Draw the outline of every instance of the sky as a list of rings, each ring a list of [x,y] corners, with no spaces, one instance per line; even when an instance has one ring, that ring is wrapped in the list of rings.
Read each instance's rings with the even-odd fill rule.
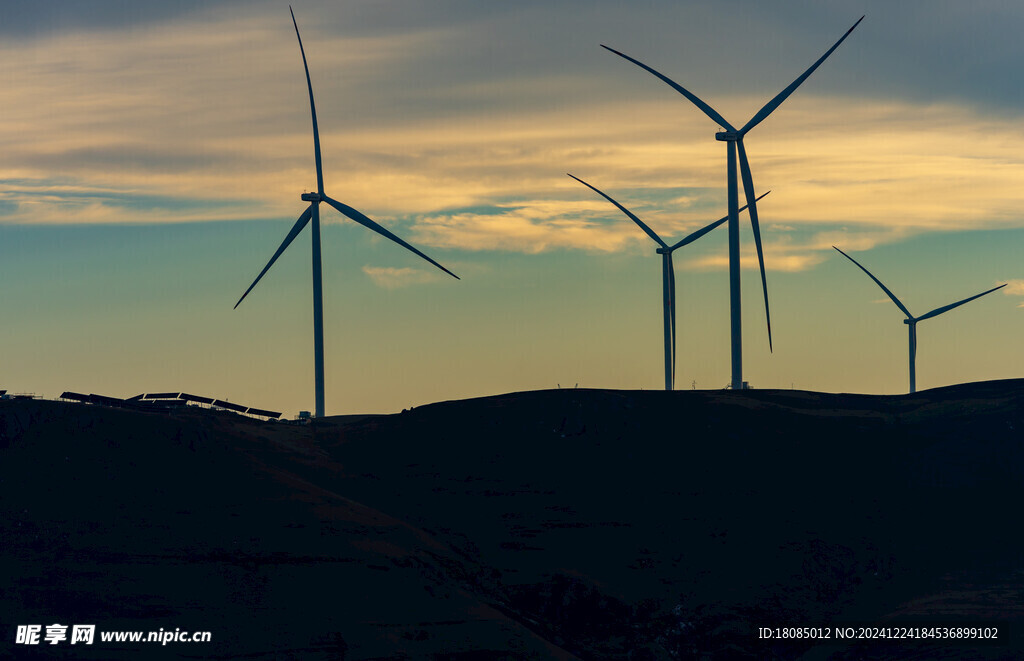
[[[399,247],[322,206],[327,414],[386,413],[437,401],[558,387],[663,388],[661,265],[652,240],[609,203],[565,174],[570,172],[613,196],[671,243],[726,213],[725,150],[710,119],[666,84],[599,46],[605,43],[660,70],[740,126],[830,47],[863,14],[867,17],[821,67],[745,140],[757,192],[772,191],[759,205],[775,347],[769,353],[753,237],[742,215],[744,377],[753,387],[884,394],[906,393],[908,352],[903,315],[867,276],[831,248],[838,245],[881,279],[917,315],[1004,283],[1006,288],[918,326],[917,388],[1020,376],[1024,365],[1024,85],[1020,85],[1024,6],[1017,2],[704,2],[296,0],[293,5],[308,57],[320,125],[326,193],[381,223],[459,275],[458,282]],[[0,310],[0,389],[55,397],[65,390],[119,396],[179,390],[294,415],[313,408],[313,355],[309,229],[300,235],[237,310],[232,307],[273,254],[305,206],[299,195],[316,188],[309,109],[301,57],[286,3],[255,1],[139,3],[122,0],[29,2],[12,0],[0,7]],[[677,252],[677,388],[722,389],[730,380],[727,250],[724,226]]]

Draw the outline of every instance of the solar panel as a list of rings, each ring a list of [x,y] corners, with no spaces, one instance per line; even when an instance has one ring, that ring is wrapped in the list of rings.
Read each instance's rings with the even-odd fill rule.
[[[193,395],[186,393],[181,393],[177,396],[181,399],[188,401],[192,401],[207,404],[211,404],[215,401],[211,398],[210,398]]]
[[[280,417],[281,413],[258,409],[250,407],[247,411],[248,414],[261,416],[276,419]]]
[[[89,396],[80,393],[69,391],[67,391],[61,394],[61,399],[67,399],[76,401],[87,402],[89,401]]]
[[[172,393],[148,393],[143,396],[143,399],[177,399],[179,394],[180,393],[174,392]]]
[[[213,405],[230,410],[242,413],[244,413],[247,411],[247,407],[242,406],[218,399],[213,402]]]
[[[134,402],[130,403],[137,407],[149,410],[163,410],[187,406],[187,402],[177,399],[163,399],[159,400],[155,400]]]
[[[134,396],[127,399],[126,401],[136,401],[141,399],[146,395],[142,394],[139,394]]]

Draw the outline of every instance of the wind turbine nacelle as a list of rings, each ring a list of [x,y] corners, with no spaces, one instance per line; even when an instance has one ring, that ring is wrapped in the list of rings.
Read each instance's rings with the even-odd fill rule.
[[[300,196],[303,201],[313,202],[317,202],[321,201],[321,196],[317,193],[305,193]]]
[[[723,131],[715,133],[716,140],[721,141],[737,141],[741,138],[740,134],[736,132]]]

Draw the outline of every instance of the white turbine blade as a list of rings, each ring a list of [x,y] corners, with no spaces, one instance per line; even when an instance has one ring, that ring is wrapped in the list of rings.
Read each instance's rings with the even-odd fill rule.
[[[694,232],[670,247],[672,251],[680,247],[687,245],[700,238],[729,219],[727,214],[726,216]],[[756,198],[757,202],[772,191],[769,191]],[[744,211],[748,205],[745,205],[738,210],[738,212]]]
[[[748,213],[751,223],[759,264],[762,283],[768,336],[770,352],[772,352],[772,340],[769,305],[766,277],[756,204],[756,199],[754,195],[754,189],[749,164],[742,139],[737,141],[740,168],[744,191],[748,204]]]
[[[322,197],[323,201],[329,204],[345,216],[389,239],[424,259],[446,273],[459,280],[459,277],[420,251],[360,212],[325,195]]]
[[[917,321],[921,321],[938,315],[953,309],[973,300],[1007,286],[1004,284],[981,293],[962,300],[949,305],[944,306],[931,311],[917,318]]]
[[[735,128],[728,122],[716,111],[703,101],[677,83],[652,68],[625,54],[602,44],[603,48],[633,63],[657,77],[669,85],[689,100],[701,110],[710,118],[721,126],[726,128],[730,131],[735,131]]]
[[[769,102],[745,125],[738,131],[742,136],[762,121],[793,93],[822,63],[825,59],[829,57],[857,26],[864,19],[863,15],[833,46],[799,77]]]
[[[312,119],[315,159],[317,178],[318,191],[322,196],[324,192],[320,143],[317,118],[310,76],[307,62],[297,24],[292,8],[289,6],[299,44],[306,76]]]
[[[234,306],[236,308],[270,268],[295,238],[304,228],[311,218],[313,205],[311,204],[298,219],[278,249],[261,272]]]
[[[651,229],[645,224],[635,215],[615,200],[597,188],[567,172],[567,175],[596,192],[617,207],[621,211],[630,218],[647,234],[656,242],[663,247],[668,248],[667,244]]]
[[[890,290],[883,285],[880,281],[863,266],[843,251],[834,246],[833,248],[846,257],[868,275],[890,298],[897,306],[906,315],[908,319],[915,319],[909,311]]]

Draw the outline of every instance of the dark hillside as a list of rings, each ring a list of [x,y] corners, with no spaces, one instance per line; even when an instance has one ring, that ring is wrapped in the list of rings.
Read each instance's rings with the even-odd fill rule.
[[[302,463],[328,461],[308,443],[306,429],[247,420],[231,414],[199,410],[170,416],[51,402],[4,402],[0,410],[0,477],[3,496],[0,513],[4,577],[0,591],[0,612],[5,613],[3,653],[44,654],[80,659],[143,658],[351,659],[370,658],[413,658],[443,651],[517,650],[539,658],[570,658],[449,580],[444,568],[453,561],[444,545],[404,523],[304,478]],[[45,645],[30,649],[14,645],[16,624],[56,624],[96,624],[98,630],[212,631],[212,643],[143,644]],[[424,628],[441,631],[428,640],[417,637]]]
[[[213,631],[214,643],[169,644],[160,654],[209,658],[583,658],[587,659],[1018,658],[1024,643],[982,647],[905,641],[829,647],[758,641],[757,627],[924,621],[957,624],[996,620],[1011,631],[1024,619],[1024,539],[1014,513],[1024,485],[1024,380],[963,384],[906,396],[837,395],[796,391],[647,391],[553,390],[432,404],[397,415],[329,418],[304,426],[264,423],[202,409],[162,415],[47,402],[0,402],[0,485],[5,576],[0,602],[11,642],[16,623],[96,623],[99,629],[154,630],[163,627]],[[129,644],[106,644],[74,658],[130,657]]]

